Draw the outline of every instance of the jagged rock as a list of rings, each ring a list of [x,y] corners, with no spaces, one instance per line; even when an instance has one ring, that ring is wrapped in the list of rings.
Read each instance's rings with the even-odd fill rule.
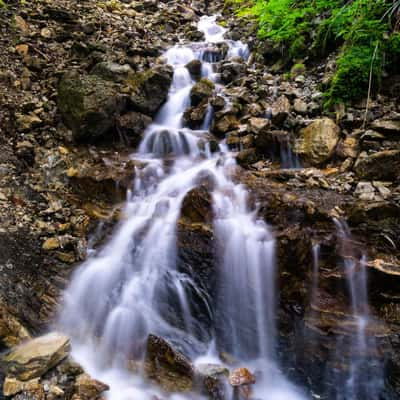
[[[102,78],[102,79],[114,82],[121,83],[125,82],[129,78],[133,77],[134,73],[133,69],[127,64],[121,65],[116,63],[110,62],[102,62],[95,65],[90,74],[96,75]]]
[[[145,374],[148,379],[156,381],[163,389],[169,392],[182,392],[191,391],[193,387],[194,372],[194,368],[189,359],[175,349],[172,345],[162,338],[154,335],[149,335],[147,345],[145,364]]]
[[[64,121],[69,128],[71,128],[75,139],[79,141],[91,142],[104,137],[113,127],[115,117],[125,108],[126,100],[124,96],[120,95],[116,85],[97,76],[93,75],[80,75],[76,72],[71,72],[65,73],[60,82],[58,89],[58,105]]]
[[[32,339],[27,329],[19,322],[15,316],[10,313],[5,304],[0,303],[0,338],[3,343],[8,347],[12,347],[17,345],[25,340]]]
[[[340,136],[340,129],[330,118],[324,118],[316,120],[305,128],[300,131],[298,136],[295,141],[294,152],[302,156],[304,160],[313,165],[318,165],[328,160],[332,156]]]
[[[151,116],[155,115],[158,110],[167,98],[169,89],[172,81],[173,71],[171,66],[167,65],[160,65],[144,72],[136,74],[135,77],[128,80],[130,88],[132,92],[130,99],[133,105],[136,109],[138,111]]]
[[[77,377],[75,384],[75,394],[73,398],[76,400],[94,400],[99,399],[102,393],[109,390],[109,386],[99,381],[92,378],[87,374],[83,373]]]
[[[203,78],[193,86],[191,90],[190,95],[191,105],[195,107],[207,101],[212,96],[214,89],[214,83],[208,79],[204,78]]]
[[[399,178],[400,174],[400,150],[385,150],[369,155],[363,153],[359,156],[354,166],[354,170],[360,178],[365,179],[386,180],[384,179],[393,180]]]
[[[198,80],[200,79],[202,71],[202,64],[200,60],[194,59],[187,64],[186,67],[189,71],[194,80]]]
[[[143,114],[138,112],[130,112],[117,117],[116,124],[118,131],[124,138],[128,139],[131,145],[136,146],[140,143],[143,134],[146,128],[151,124],[152,120],[149,116]]]
[[[46,335],[29,341],[13,349],[2,358],[1,363],[6,374],[19,380],[26,381],[41,376],[68,356],[70,345],[69,338],[58,333],[51,333]]]

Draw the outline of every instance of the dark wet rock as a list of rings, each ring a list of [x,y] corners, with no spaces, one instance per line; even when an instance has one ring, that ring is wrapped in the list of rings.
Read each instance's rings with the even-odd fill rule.
[[[207,103],[203,104],[201,104],[195,107],[191,107],[185,111],[183,118],[183,119],[187,126],[188,126],[193,129],[197,129],[200,128],[205,118],[207,113],[208,107]]]
[[[255,148],[249,148],[239,152],[236,157],[238,164],[244,167],[247,167],[252,164],[256,162],[258,159],[257,153]]]
[[[229,370],[221,365],[209,364],[201,364],[196,366],[196,385],[200,390],[203,393],[209,398],[213,400],[225,400],[227,397],[227,389],[226,385],[229,375]]]
[[[151,116],[155,115],[155,114],[167,98],[168,93],[172,80],[173,71],[171,67],[167,65],[160,65],[141,73],[138,73],[135,77],[128,80],[129,85],[132,92],[130,99],[134,108],[138,111]]]
[[[195,60],[190,61],[186,66],[186,67],[189,71],[193,79],[198,80],[200,79],[202,72],[202,64],[200,60],[195,59]]]
[[[94,75],[81,75],[76,72],[71,71],[63,76],[60,82],[58,90],[58,106],[64,120],[68,127],[72,129],[74,137],[77,141],[94,142],[107,136],[113,127],[115,118],[126,107],[126,101],[125,96],[120,95],[119,91],[113,83],[104,80]]]
[[[151,334],[148,338],[145,361],[145,374],[147,378],[156,382],[165,390],[169,392],[182,392],[191,391],[193,387],[194,372],[194,368],[189,359],[177,350],[163,338]]]
[[[202,185],[188,192],[183,201],[181,209],[181,216],[192,223],[212,223],[212,202],[211,195],[208,189],[205,185]]]
[[[400,150],[386,150],[368,155],[364,153],[361,153],[354,166],[354,170],[359,177],[365,179],[370,179],[383,180],[387,179],[392,180],[399,178],[400,174]]]
[[[330,118],[325,118],[316,120],[305,128],[300,131],[295,141],[294,152],[303,157],[305,161],[313,165],[317,165],[329,160],[333,154],[340,137],[340,129]]]
[[[214,90],[214,86],[213,82],[208,79],[204,78],[203,78],[193,86],[191,90],[190,95],[191,105],[195,107],[207,101],[212,95]]]
[[[138,112],[129,112],[118,117],[116,121],[116,126],[118,133],[122,136],[122,140],[127,139],[128,143],[133,146],[137,146],[140,142],[142,138],[144,132],[147,127],[151,124],[152,120],[149,116],[143,114]]]

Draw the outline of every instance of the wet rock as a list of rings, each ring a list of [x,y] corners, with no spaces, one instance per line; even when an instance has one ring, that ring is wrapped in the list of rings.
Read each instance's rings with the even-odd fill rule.
[[[201,104],[195,107],[191,107],[185,111],[183,118],[183,119],[188,127],[189,126],[191,129],[195,129],[200,128],[205,118],[207,113],[208,106],[205,102],[205,104]]]
[[[229,376],[229,381],[230,385],[234,387],[234,398],[238,398],[249,399],[252,393],[250,386],[256,382],[255,376],[246,368],[238,368],[231,372]]]
[[[226,391],[226,383],[229,376],[229,370],[221,365],[211,364],[201,364],[196,366],[196,383],[200,390],[212,400],[225,400],[227,395]]]
[[[239,152],[236,157],[238,164],[244,167],[247,167],[252,164],[258,161],[258,158],[257,153],[255,148],[249,148]]]
[[[102,79],[114,82],[121,83],[125,82],[129,78],[133,77],[134,73],[133,69],[127,64],[121,65],[116,63],[110,62],[102,62],[95,65],[90,74],[96,75],[102,78]]]
[[[208,79],[204,78],[201,79],[201,80],[192,87],[190,94],[191,105],[195,107],[209,100],[209,99],[212,95],[214,90],[214,83]]]
[[[235,130],[239,124],[237,117],[233,115],[227,114],[220,116],[217,114],[215,117],[214,123],[212,129],[215,134],[220,136],[230,131]]]
[[[133,78],[129,79],[129,85],[132,92],[130,99],[134,108],[138,111],[151,116],[154,116],[158,110],[167,98],[169,89],[172,81],[173,71],[171,66],[167,65],[159,65],[154,68],[138,74]]]
[[[208,189],[205,185],[202,185],[188,192],[183,201],[181,209],[181,216],[186,219],[192,223],[212,223],[212,208],[211,195]]]
[[[188,358],[175,349],[172,345],[162,338],[154,335],[149,335],[147,343],[147,347],[145,361],[145,374],[147,378],[156,382],[165,390],[169,392],[182,392],[191,391],[193,387],[194,371],[194,367]]]
[[[229,383],[233,386],[239,386],[253,384],[256,382],[255,376],[246,368],[238,368],[231,372],[229,376]]]
[[[354,166],[354,170],[359,177],[363,179],[367,179],[386,180],[384,179],[393,180],[400,177],[400,150],[384,150],[368,155],[365,153],[361,153]]]
[[[106,137],[114,125],[114,119],[125,107],[126,102],[124,96],[121,96],[116,86],[112,83],[102,79],[94,75],[80,75],[76,72],[70,72],[63,75],[58,88],[58,105],[64,121],[69,128],[71,128],[75,139],[79,141],[92,142],[102,138]]]
[[[241,77],[244,73],[246,69],[246,65],[242,62],[230,61],[229,62],[225,62],[220,66],[219,71],[221,75],[221,79],[223,83],[227,84],[232,82],[236,80]]]
[[[202,71],[202,64],[200,60],[194,59],[187,64],[186,67],[189,71],[193,79],[198,80],[200,79]]]
[[[42,376],[49,370],[67,357],[70,346],[69,338],[63,335],[56,333],[49,334],[29,341],[13,349],[2,358],[1,363],[6,374],[19,380],[26,381]]]
[[[109,386],[101,382],[90,377],[88,374],[85,373],[78,376],[75,383],[75,394],[74,399],[78,400],[95,400],[100,398],[103,392],[109,390]]]
[[[117,117],[116,122],[116,126],[119,134],[122,135],[122,140],[127,139],[129,143],[133,146],[137,146],[140,142],[142,138],[144,132],[147,127],[152,123],[152,119],[148,116],[141,113],[133,111]]]
[[[318,165],[328,160],[333,154],[340,137],[340,129],[330,118],[325,118],[316,120],[305,128],[300,131],[295,141],[294,152],[302,156],[304,160],[313,165]]]

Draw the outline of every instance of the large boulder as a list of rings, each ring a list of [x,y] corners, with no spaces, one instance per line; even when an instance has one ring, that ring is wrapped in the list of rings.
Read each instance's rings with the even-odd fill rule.
[[[61,334],[55,332],[29,341],[13,349],[2,358],[2,368],[7,375],[22,381],[30,380],[41,376],[68,356],[70,348],[70,343],[69,338]]]
[[[334,121],[328,118],[323,118],[321,119],[317,119],[305,128],[300,131],[295,143],[294,152],[302,156],[305,161],[312,165],[318,165],[328,160],[333,154],[340,137],[340,128],[336,125]]]
[[[127,98],[119,93],[118,88],[114,83],[103,79],[94,75],[82,75],[74,71],[65,73],[60,82],[58,89],[58,106],[65,124],[72,130],[74,138],[78,141],[83,141],[88,142],[97,140],[104,137],[113,128],[115,118],[125,107]]]
[[[400,177],[400,150],[384,150],[368,155],[365,153],[361,153],[354,166],[354,170],[358,176],[363,179],[386,180],[384,179],[393,180]]]
[[[151,116],[155,115],[158,110],[167,98],[173,75],[173,70],[171,66],[167,65],[160,65],[148,70],[137,74],[128,80],[128,83],[132,91],[130,99],[133,106],[136,110]]]
[[[100,62],[92,69],[91,74],[96,75],[106,80],[114,82],[123,83],[129,78],[134,76],[135,73],[131,67],[127,64],[121,65],[117,63],[111,62]]]
[[[190,93],[191,105],[193,106],[197,106],[207,101],[212,96],[214,89],[214,83],[208,79],[204,78],[203,77],[200,81],[193,86]]]

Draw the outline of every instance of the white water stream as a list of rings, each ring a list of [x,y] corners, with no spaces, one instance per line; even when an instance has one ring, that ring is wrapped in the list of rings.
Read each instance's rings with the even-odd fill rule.
[[[148,333],[153,333],[178,343],[201,362],[208,361],[219,362],[218,352],[223,349],[241,361],[242,365],[262,372],[256,383],[254,398],[270,400],[297,400],[303,398],[281,373],[275,357],[276,338],[275,315],[277,299],[275,276],[275,242],[268,226],[256,217],[256,212],[248,208],[247,193],[244,187],[233,182],[231,174],[235,167],[234,157],[222,146],[219,153],[212,155],[206,147],[199,145],[206,140],[210,114],[203,125],[204,131],[194,131],[182,127],[182,116],[190,101],[190,90],[194,83],[185,65],[196,58],[203,62],[203,74],[213,80],[217,79],[212,64],[204,61],[205,49],[211,44],[224,41],[224,29],[216,24],[214,17],[202,17],[198,28],[205,33],[206,42],[200,45],[175,46],[166,52],[165,59],[174,67],[174,77],[168,100],[146,132],[135,158],[147,162],[146,167],[137,170],[135,180],[124,211],[124,217],[108,243],[100,250],[94,253],[76,272],[66,293],[60,320],[60,328],[71,336],[74,356],[90,374],[110,385],[109,398],[113,400],[153,399],[158,390],[143,379],[140,374],[129,371],[127,363],[129,359],[142,359]],[[216,258],[218,262],[218,301],[213,311],[219,315],[223,329],[207,343],[195,333],[196,316],[191,309],[187,287],[196,287],[190,277],[177,270],[176,228],[183,200],[188,192],[197,186],[204,176],[211,178],[215,236],[217,241]],[[177,299],[185,328],[178,329],[166,317],[164,307],[169,295]],[[248,56],[247,47],[239,42],[226,41],[230,49],[227,56]],[[182,398],[184,395],[172,394],[169,398]],[[158,394],[162,399],[166,394]]]

